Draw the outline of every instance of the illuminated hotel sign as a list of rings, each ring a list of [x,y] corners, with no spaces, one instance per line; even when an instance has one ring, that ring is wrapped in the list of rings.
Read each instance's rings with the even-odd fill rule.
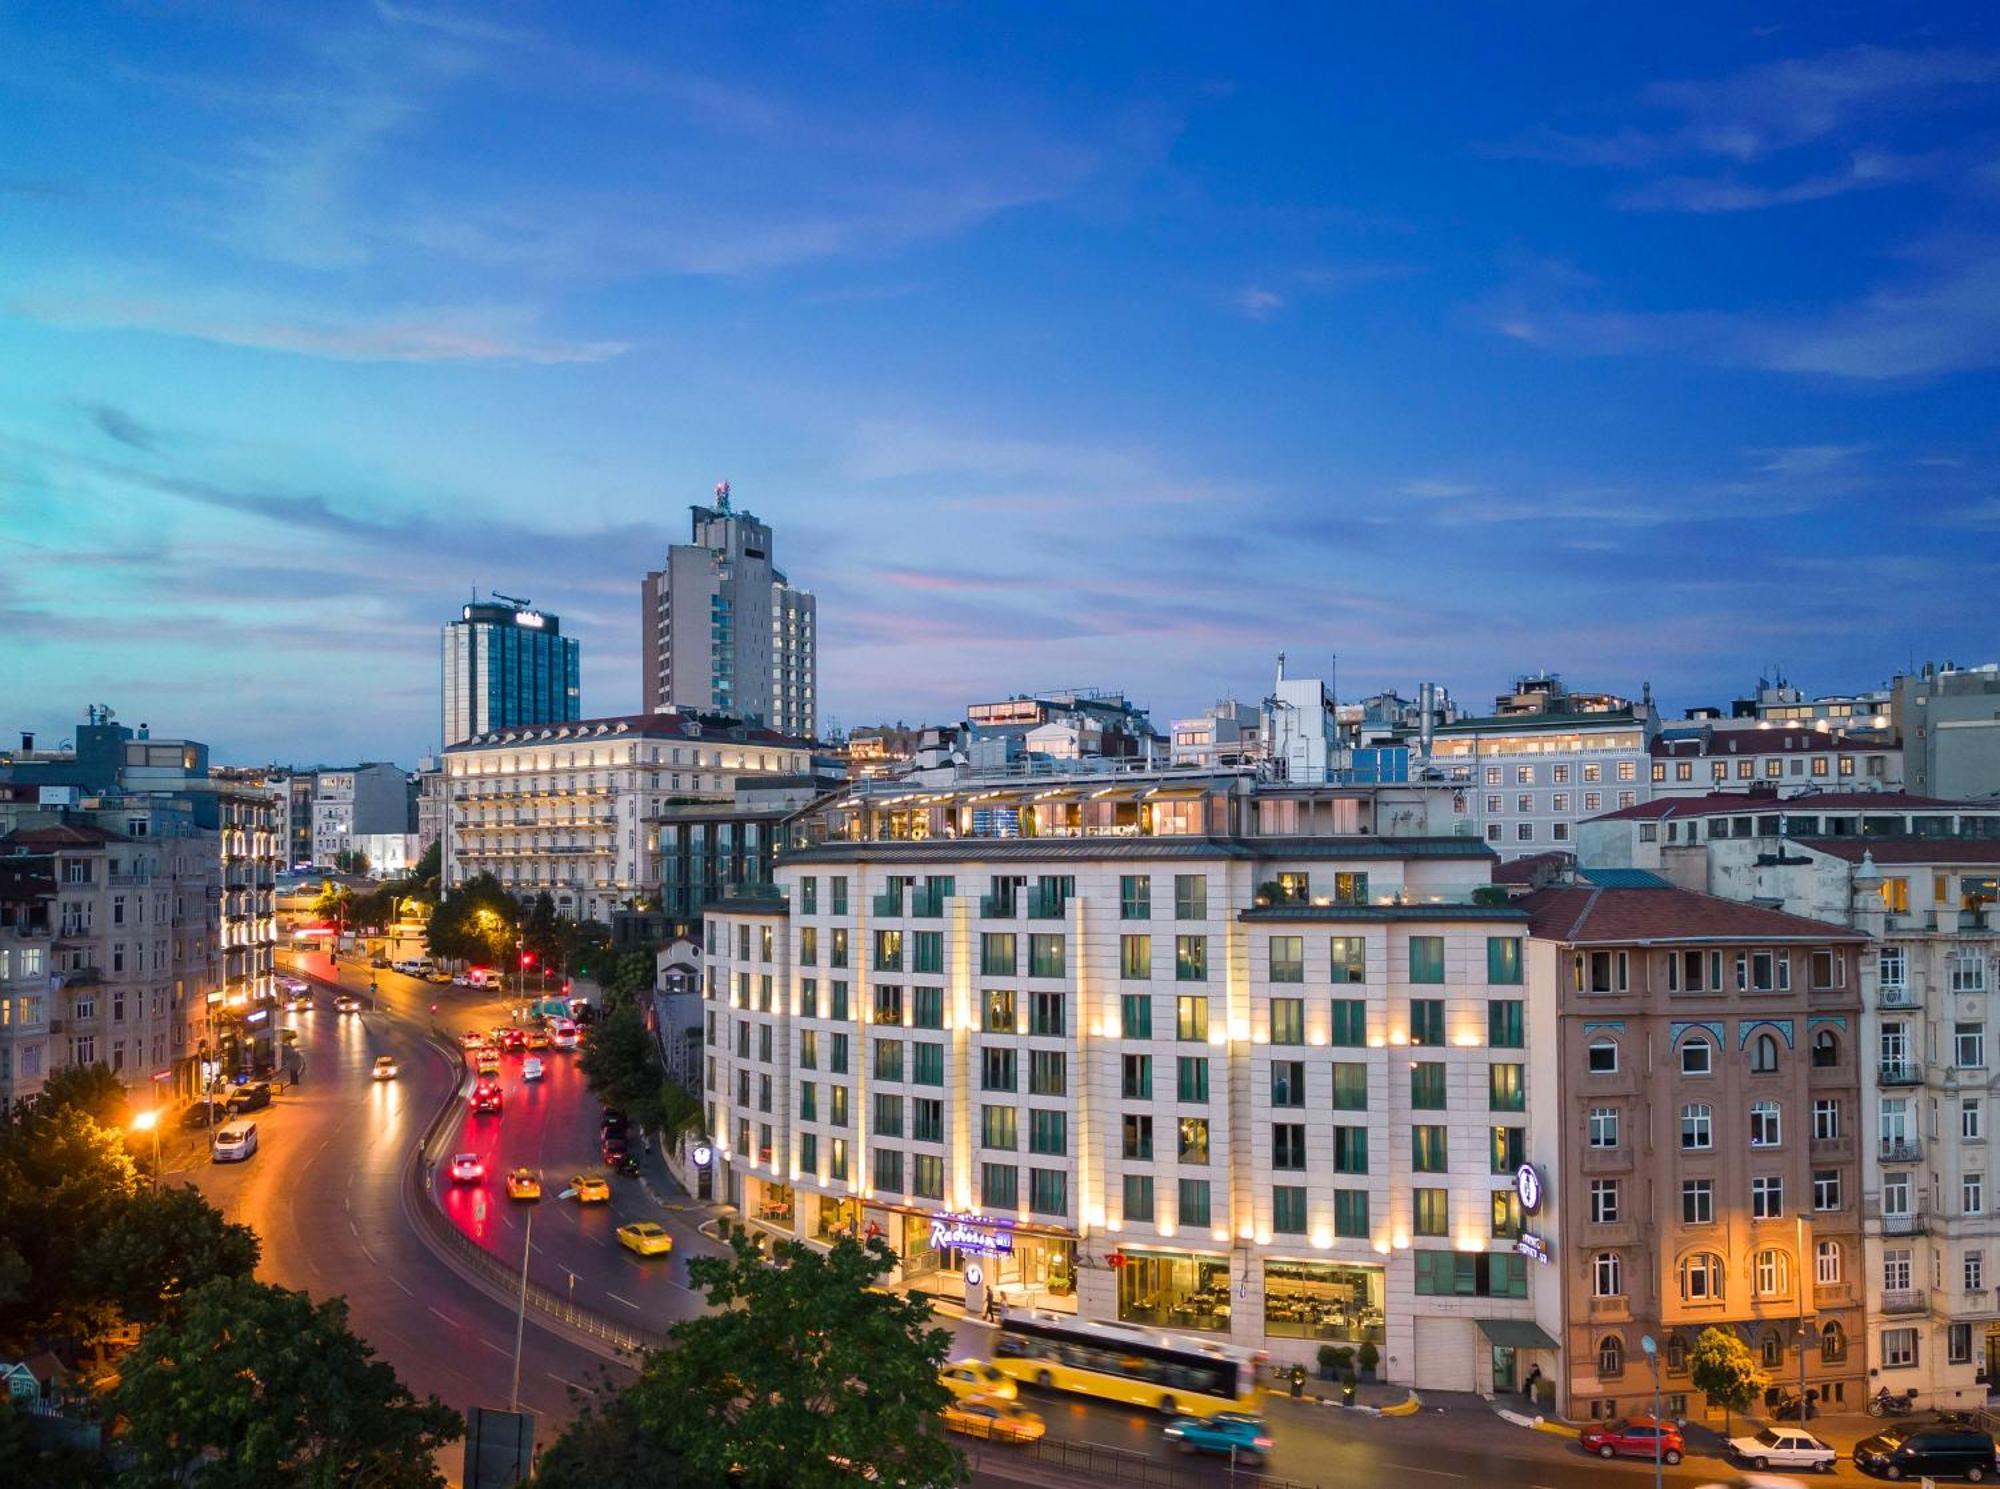
[[[1524,1211],[1531,1215],[1540,1209],[1543,1196],[1543,1184],[1539,1171],[1534,1165],[1523,1163],[1515,1175],[1517,1193]]]
[[[535,629],[541,629],[546,626],[546,618],[540,613],[529,611],[518,611],[513,617],[515,625]]]
[[[953,1249],[988,1255],[1010,1255],[1013,1250],[1012,1221],[951,1212],[934,1212],[931,1218],[930,1245],[935,1250]]]
[[[1542,1264],[1549,1264],[1551,1260],[1548,1244],[1543,1238],[1532,1233],[1525,1232],[1516,1239],[1515,1249],[1518,1254],[1531,1258]]]

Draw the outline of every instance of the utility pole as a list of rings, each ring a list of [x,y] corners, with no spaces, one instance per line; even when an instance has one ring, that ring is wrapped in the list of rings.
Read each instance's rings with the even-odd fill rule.
[[[1795,1217],[1798,1240],[1797,1245],[1799,1276],[1797,1283],[1799,1303],[1799,1319],[1797,1343],[1799,1378],[1799,1422],[1803,1430],[1809,1419],[1807,1401],[1806,1368],[1807,1333],[1808,1329],[1806,1309],[1807,1287],[1807,1259],[1805,1221],[1802,1213]]]
[[[1664,1443],[1662,1409],[1662,1394],[1660,1364],[1657,1343],[1650,1334],[1642,1335],[1641,1344],[1642,1350],[1651,1366],[1655,1389],[1655,1410],[1653,1415],[1655,1451],[1655,1489],[1662,1489]]]
[[[519,1391],[524,1333],[529,1261],[532,1249],[532,1229],[534,1212],[530,1210],[527,1222],[517,1314],[517,1325],[510,1396],[510,1411],[519,1412]]]

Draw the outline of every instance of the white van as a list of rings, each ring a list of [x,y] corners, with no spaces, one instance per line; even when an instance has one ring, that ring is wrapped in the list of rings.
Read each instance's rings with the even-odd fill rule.
[[[251,1157],[258,1149],[259,1131],[257,1122],[236,1119],[215,1130],[212,1139],[212,1161],[219,1163],[243,1161]]]
[[[559,1050],[575,1050],[578,1045],[578,1032],[576,1024],[571,1020],[563,1018],[552,1020],[551,1033],[553,1047]]]

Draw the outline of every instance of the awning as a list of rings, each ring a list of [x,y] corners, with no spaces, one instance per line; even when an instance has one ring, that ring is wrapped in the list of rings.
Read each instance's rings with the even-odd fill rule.
[[[1175,787],[1173,788],[1156,788],[1145,797],[1149,801],[1190,801],[1202,799],[1209,794],[1206,788],[1198,787]]]
[[[1479,1319],[1476,1324],[1492,1345],[1527,1350],[1554,1351],[1559,1348],[1557,1342],[1533,1321],[1513,1319]]]

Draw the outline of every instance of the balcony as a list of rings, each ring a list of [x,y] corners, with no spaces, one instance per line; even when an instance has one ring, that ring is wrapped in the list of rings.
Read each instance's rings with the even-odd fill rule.
[[[1928,1234],[1928,1215],[1920,1211],[1886,1213],[1879,1216],[1880,1231],[1883,1236],[1910,1236]]]
[[[1900,1164],[1920,1162],[1922,1157],[1922,1145],[1920,1140],[1915,1138],[1884,1138],[1879,1144],[1879,1158],[1884,1163]]]
[[[1630,1321],[1632,1316],[1629,1296],[1602,1297],[1592,1296],[1587,1301],[1587,1318],[1592,1322],[1613,1323]]]
[[[1924,1078],[1922,1062],[1906,1060],[1883,1060],[1879,1067],[1879,1083],[1885,1086],[1913,1086],[1922,1084]]]
[[[1810,1157],[1815,1160],[1826,1161],[1838,1161],[1851,1160],[1855,1153],[1855,1140],[1850,1134],[1829,1138],[1813,1138],[1809,1145]]]
[[[997,895],[987,894],[979,898],[979,913],[982,918],[993,919],[1014,919],[1020,914],[1020,901],[1013,894]]]
[[[1914,1009],[1920,1006],[1920,1001],[1912,989],[1905,986],[1894,986],[1884,985],[1877,988],[1877,1008],[1886,1009]]]
[[[1878,1312],[1891,1316],[1916,1314],[1928,1311],[1929,1303],[1928,1294],[1922,1290],[1909,1289],[1905,1290],[1884,1291],[1881,1295]]]
[[[1816,1310],[1846,1306],[1857,1301],[1857,1284],[1849,1281],[1827,1284],[1815,1284],[1813,1290],[1813,1304]]]
[[[901,918],[904,914],[904,904],[903,887],[898,885],[875,894],[872,898],[872,909],[875,916]]]
[[[1593,1176],[1628,1173],[1633,1170],[1634,1162],[1633,1150],[1627,1144],[1611,1147],[1586,1146],[1583,1150],[1580,1167],[1583,1174]]]

